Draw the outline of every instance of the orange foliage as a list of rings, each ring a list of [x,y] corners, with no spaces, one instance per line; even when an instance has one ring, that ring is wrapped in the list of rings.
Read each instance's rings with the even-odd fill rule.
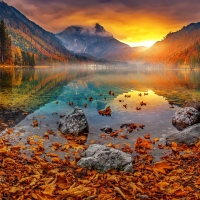
[[[150,139],[150,134],[146,134],[145,139],[138,138],[135,144],[135,149],[138,155],[134,157],[133,168],[134,166],[134,173],[130,173],[113,170],[108,171],[104,174],[91,170],[81,168],[77,166],[76,162],[80,159],[79,155],[75,153],[75,159],[71,160],[68,156],[64,159],[60,159],[56,151],[61,146],[63,151],[70,149],[76,150],[81,148],[86,150],[87,146],[82,145],[87,141],[87,135],[83,135],[75,137],[67,134],[66,139],[70,141],[63,146],[58,143],[52,143],[55,149],[55,153],[46,152],[46,156],[51,158],[51,162],[36,155],[38,152],[45,150],[41,143],[37,142],[37,151],[29,160],[25,155],[20,153],[20,149],[25,148],[22,146],[13,146],[4,138],[0,138],[0,198],[18,200],[26,199],[45,200],[54,200],[67,199],[71,200],[84,199],[100,199],[104,200],[111,199],[121,200],[128,199],[140,199],[144,198],[149,199],[189,199],[196,200],[200,198],[200,169],[200,163],[199,144],[189,147],[172,143],[172,147],[167,148],[172,152],[164,157],[158,162],[154,162],[154,157],[147,151],[153,149],[153,144],[160,139],[154,138],[152,142]],[[129,144],[124,143],[123,151],[129,153],[134,151]],[[110,143],[107,146],[114,148],[121,146]],[[31,137],[27,140],[31,141]],[[10,135],[9,131],[7,134]]]

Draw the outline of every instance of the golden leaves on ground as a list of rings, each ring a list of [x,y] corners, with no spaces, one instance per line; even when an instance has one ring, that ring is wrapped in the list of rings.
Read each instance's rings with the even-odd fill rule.
[[[148,140],[143,140],[145,139],[138,138],[135,144],[135,151],[139,153],[147,153],[145,152],[149,149],[152,149],[152,141]],[[150,137],[151,136],[147,137],[150,138]],[[146,135],[145,137],[147,138]]]
[[[159,138],[150,139],[150,134],[146,134],[144,138],[138,138],[134,146],[137,154],[134,158],[134,173],[118,172],[114,170],[101,174],[93,170],[82,169],[76,165],[76,160],[60,159],[58,154],[50,152],[46,153],[45,157],[51,158],[52,162],[48,162],[45,158],[41,158],[35,154],[29,160],[25,155],[20,154],[21,146],[11,146],[3,137],[0,141],[0,199],[7,199],[20,200],[24,199],[45,200],[58,200],[62,199],[77,200],[81,199],[122,200],[140,199],[144,198],[149,199],[180,199],[193,200],[200,198],[200,161],[200,153],[199,155],[200,146],[198,143],[192,147],[172,143],[172,147],[166,148],[163,144],[163,148],[171,151],[158,162],[154,162],[154,157],[150,154],[154,147],[162,144],[157,144]],[[75,154],[80,150],[86,149],[85,143],[88,135],[75,137],[67,134],[66,139],[69,141],[64,144],[54,142],[51,147],[56,151],[67,151],[74,148]],[[28,139],[29,143],[36,142],[36,152],[42,152],[44,148],[41,142],[33,140],[36,136]],[[131,154],[135,149],[131,149],[129,144],[125,143],[121,150]],[[111,142],[108,146],[116,148]]]

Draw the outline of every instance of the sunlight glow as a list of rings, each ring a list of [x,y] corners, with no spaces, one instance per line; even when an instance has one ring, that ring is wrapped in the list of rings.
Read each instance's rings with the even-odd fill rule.
[[[135,42],[130,42],[122,41],[132,47],[136,47],[141,46],[150,47],[156,43],[156,40],[145,40],[147,41]]]

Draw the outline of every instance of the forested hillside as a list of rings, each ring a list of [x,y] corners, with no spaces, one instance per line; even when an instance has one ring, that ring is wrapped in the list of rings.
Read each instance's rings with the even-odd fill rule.
[[[171,32],[164,37],[163,40],[158,42],[150,48],[143,52],[138,56],[137,60],[143,61],[143,63],[150,64],[158,64],[163,66],[180,67],[190,67],[188,68],[200,67],[200,22],[196,23],[192,23],[187,26],[184,27],[180,30],[175,32]]]
[[[35,59],[35,65],[50,65],[58,63],[63,63],[87,61],[86,57],[75,55],[70,52],[63,46],[61,42],[54,34],[44,30],[43,28],[39,26],[35,23],[31,21],[16,9],[13,7],[9,6],[4,2],[0,2],[0,20],[3,20],[6,26],[11,37],[14,62],[16,65],[28,64],[27,60],[31,60],[30,57]]]

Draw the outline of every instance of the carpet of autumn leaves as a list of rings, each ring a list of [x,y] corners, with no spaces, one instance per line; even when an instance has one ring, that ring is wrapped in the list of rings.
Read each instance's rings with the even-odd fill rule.
[[[149,151],[158,146],[158,138],[151,139],[149,133],[143,138],[138,138],[132,150],[127,145],[123,150],[130,153],[133,151],[137,151],[137,156],[134,156],[133,161],[134,173],[119,172],[111,170],[104,174],[99,173],[93,170],[82,169],[75,164],[80,158],[80,156],[76,157],[73,161],[68,158],[61,159],[55,154],[48,154],[51,158],[51,163],[44,158],[39,157],[37,153],[30,158],[20,153],[20,147],[11,145],[6,139],[1,138],[0,143],[0,199],[16,199],[21,200],[25,199],[32,200],[63,200],[61,199],[74,200],[85,199],[89,200],[94,199],[98,200],[145,199],[156,199],[160,200],[169,199],[188,199],[186,200],[200,199],[200,142],[194,146],[190,147],[173,143],[171,147],[161,147],[171,151],[158,162],[154,162],[154,158]],[[76,148],[81,145],[79,139],[71,139],[71,144],[64,148]],[[38,150],[43,151],[39,145]]]

